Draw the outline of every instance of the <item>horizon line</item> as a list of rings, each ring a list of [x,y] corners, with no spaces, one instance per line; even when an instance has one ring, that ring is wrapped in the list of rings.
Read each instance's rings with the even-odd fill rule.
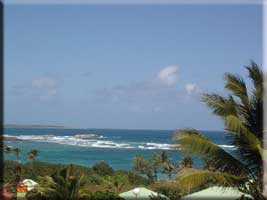
[[[37,128],[38,126],[41,128],[47,128],[52,127],[66,129],[101,129],[108,130],[106,129],[115,130],[144,130],[161,131],[173,131],[181,129],[194,129],[192,128],[187,127],[183,128],[165,129],[161,128],[157,129],[153,128],[116,128],[102,127],[103,128],[90,127],[92,128],[86,127],[68,126],[64,125],[56,125],[34,124],[21,124],[11,123],[2,124],[5,129],[5,126],[28,126],[28,127],[32,126],[33,128]],[[196,130],[203,131],[226,131],[223,129],[200,129],[196,128]]]

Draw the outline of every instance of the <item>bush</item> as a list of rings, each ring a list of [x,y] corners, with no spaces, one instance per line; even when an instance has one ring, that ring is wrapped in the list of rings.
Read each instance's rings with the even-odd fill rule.
[[[93,174],[89,176],[87,175],[85,175],[85,179],[87,183],[96,185],[100,185],[102,181],[102,177],[96,174]]]
[[[122,200],[124,199],[115,194],[110,192],[102,192],[98,191],[90,195],[90,198],[89,196],[88,200]],[[87,199],[83,199],[86,200],[87,200]]]
[[[166,196],[170,198],[170,200],[175,200],[180,199],[182,195],[183,195],[181,190],[180,190],[178,185],[175,183],[173,182],[161,181],[152,186],[154,190],[155,191]]]
[[[100,163],[95,164],[92,168],[95,173],[101,176],[112,175],[113,175],[114,171],[108,164],[104,162],[100,162]]]
[[[28,200],[49,200],[47,197],[36,190],[35,189],[27,193],[26,198]]]
[[[130,172],[126,172],[128,175],[129,183],[133,185],[148,185],[152,183],[152,181],[144,177],[134,173]]]
[[[125,189],[130,189],[134,186],[146,186],[152,183],[145,177],[132,172],[122,170],[114,171],[107,163],[102,162],[98,163],[91,168],[77,165],[72,165],[73,170],[77,176],[83,175],[83,179],[88,188],[92,192],[93,198],[98,198],[99,195],[102,198],[121,199],[113,193],[103,192],[107,190],[107,186],[114,185],[115,187],[110,190],[118,192]],[[57,171],[70,166],[66,164],[55,164],[43,162],[35,161],[30,163],[21,163],[21,180],[28,178],[40,183],[39,178],[53,175]],[[8,182],[13,192],[15,190],[15,180],[16,176],[15,169],[18,163],[16,161],[12,161],[4,160],[4,183],[7,184]],[[48,198],[41,194],[37,191],[33,191],[28,195],[28,199],[33,200],[37,199],[42,200]],[[108,181],[108,184],[102,184],[104,180]],[[94,194],[95,190],[103,193]]]

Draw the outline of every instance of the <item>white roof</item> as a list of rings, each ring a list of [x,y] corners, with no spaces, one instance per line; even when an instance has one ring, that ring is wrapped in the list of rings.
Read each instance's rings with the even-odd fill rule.
[[[38,183],[30,179],[25,179],[21,182],[25,185],[28,186],[34,186],[38,185]]]
[[[240,197],[244,195],[246,197],[253,199],[252,196],[249,195],[241,192],[236,188],[232,187],[224,187],[214,186],[209,188],[193,193],[188,195],[181,198],[181,200],[193,200],[204,199],[208,199],[225,200],[223,199],[231,200],[235,200]]]
[[[119,194],[119,196],[125,199],[126,200],[151,200],[151,198],[149,198],[153,195],[154,196],[158,196],[158,195],[165,198],[167,200],[169,200],[169,198],[162,194],[160,194],[158,193],[145,188],[135,188],[135,189]],[[137,189],[138,189],[138,195],[136,196],[134,192]]]

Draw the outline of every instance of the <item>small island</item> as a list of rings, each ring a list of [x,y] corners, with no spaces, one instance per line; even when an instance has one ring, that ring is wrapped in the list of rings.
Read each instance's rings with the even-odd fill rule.
[[[1,140],[3,137],[3,140],[8,141],[14,141],[21,140],[15,136],[11,136],[7,135],[9,136],[5,135],[1,135],[3,136],[0,136]]]
[[[82,139],[89,139],[102,137],[100,135],[93,133],[89,133],[87,134],[78,134],[74,135],[75,138]]]

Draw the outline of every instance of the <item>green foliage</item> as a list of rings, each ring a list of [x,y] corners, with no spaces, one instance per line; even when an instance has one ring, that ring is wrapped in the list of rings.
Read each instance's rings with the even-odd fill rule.
[[[49,176],[53,174],[57,171],[62,169],[68,166],[69,165],[57,164],[53,164],[44,162],[34,161],[33,163],[29,163],[21,164],[21,179],[31,179],[35,180],[39,176],[43,177],[45,176]],[[95,174],[95,172],[90,168],[77,165],[73,165],[73,170],[78,171],[82,174],[84,174],[84,178],[87,184],[88,183],[100,183],[100,179],[99,175]],[[15,161],[10,161],[6,160],[4,163],[4,181],[7,183],[13,183],[15,179],[15,171],[17,164]]]
[[[179,172],[177,176],[177,179],[181,189],[183,189],[183,191],[187,191],[190,192],[190,191],[195,189],[196,188],[200,188],[207,187],[213,185],[223,186],[227,187],[232,186],[232,187],[243,186],[246,180],[246,178],[237,176],[227,173],[217,172],[213,172],[205,170],[200,170],[189,168],[185,168]]]
[[[135,173],[123,171],[118,171],[121,173],[123,173],[127,175],[128,176],[128,180],[130,185],[147,185],[151,184],[151,180],[148,179]]]
[[[39,184],[38,193],[37,191],[37,196],[44,196],[48,199],[55,200],[53,199],[62,200],[78,200],[82,198],[83,197],[87,197],[89,193],[86,191],[85,186],[85,182],[83,179],[83,175],[79,174],[78,172],[74,170],[72,165],[71,165],[66,168],[63,169],[56,172],[50,177],[48,176],[42,177],[38,180]]]
[[[150,161],[145,158],[145,157],[141,155],[137,155],[134,159],[133,167],[134,171],[139,172],[137,173],[143,174],[147,176],[149,180],[153,180],[153,168]]]
[[[167,200],[167,198],[162,196],[158,194],[159,195],[153,195],[153,194],[148,197],[152,200]]]
[[[10,146],[4,145],[3,152],[7,154],[10,154],[12,152],[12,148]]]
[[[217,170],[224,172],[228,172],[233,174],[238,175],[246,174],[246,170],[247,170],[241,161],[234,157],[219,146],[211,141],[196,130],[192,129],[187,129],[183,130],[178,130],[175,135],[174,138],[175,141],[179,142],[179,143],[183,149],[190,153],[203,157],[203,158],[212,159]]]
[[[32,190],[31,191],[27,193],[26,198],[28,200],[50,200],[46,195],[41,193],[34,189]]]
[[[214,164],[213,160],[209,159],[206,159],[203,165],[203,170],[216,171],[216,166]]]
[[[101,176],[111,175],[115,172],[114,171],[107,163],[103,162],[98,162],[100,163],[95,164],[92,168],[95,173]]]
[[[264,74],[254,61],[253,62],[245,68],[248,70],[248,76],[252,83],[252,88],[248,90],[246,83],[239,75],[228,73],[225,74],[225,87],[229,92],[228,98],[215,94],[203,94],[203,101],[212,109],[213,113],[221,118],[225,124],[225,129],[233,135],[233,145],[237,147],[235,156],[225,151],[216,144],[213,143],[196,130],[192,129],[180,130],[176,132],[174,140],[180,144],[182,149],[205,158],[210,161],[212,160],[212,171],[201,170],[192,172],[179,178],[183,180],[183,184],[192,187],[198,187],[206,182],[211,183],[210,179],[214,179],[213,183],[217,185],[231,185],[238,186],[239,190],[250,194],[256,199],[265,199],[262,195],[263,185],[262,187],[263,175],[263,88]],[[210,164],[204,168],[211,168]],[[239,183],[239,179],[244,181]],[[247,184],[244,186],[244,182]],[[247,91],[252,91],[251,93]]]
[[[169,157],[166,151],[161,151],[160,153],[161,163],[168,162],[170,158]]]
[[[182,158],[179,164],[179,168],[180,170],[186,168],[193,168],[193,161],[191,157],[190,156],[186,156]]]
[[[99,192],[95,195],[94,193],[90,194],[86,192],[87,196],[82,196],[77,200],[95,199],[99,199],[103,198],[110,199],[122,199],[114,194],[126,189],[142,185],[148,185],[152,183],[145,177],[139,175],[132,172],[120,170],[118,171],[114,171],[112,175],[100,176],[91,168],[75,165],[71,166],[74,177],[82,177],[82,181],[79,183],[82,183],[82,191],[87,191],[87,187],[92,192],[99,191],[97,190],[104,191],[108,190],[111,192]],[[61,192],[65,187],[65,190],[73,191],[72,187],[77,188],[77,183],[72,182],[66,177],[70,177],[70,175],[63,175],[59,173],[69,167],[71,165],[53,164],[43,162],[35,161],[30,163],[21,164],[22,170],[21,176],[23,180],[24,179],[29,178],[34,180],[39,183],[38,190],[33,190],[27,194],[27,200],[52,200],[54,198],[45,194],[53,188],[59,187]],[[12,161],[7,161],[7,159],[4,163],[4,168],[5,186],[6,188],[8,183],[15,183],[14,181],[16,176],[14,172],[18,162]],[[14,193],[15,191],[15,184],[10,184],[12,185],[7,188],[11,188]],[[58,181],[54,181],[55,177],[61,177]],[[32,175],[39,178],[36,179],[32,179]],[[55,182],[58,182],[57,186],[55,186]],[[32,169],[32,163],[35,166]],[[68,191],[63,193],[68,194]],[[72,183],[72,185],[69,189],[69,187]]]
[[[18,160],[19,160],[21,151],[19,148],[16,148],[12,149],[12,150],[15,155],[17,159]]]
[[[39,155],[39,151],[35,149],[32,149],[32,151],[31,149],[29,153],[28,151],[28,158],[29,160],[33,160],[34,161],[37,157]]]
[[[126,174],[120,173],[115,173],[115,174],[111,176],[107,176],[103,178],[102,183],[103,186],[109,191],[113,192],[117,194],[119,193],[129,184],[128,177]]]
[[[168,174],[168,175],[170,179],[173,172],[174,172],[175,168],[169,157],[165,151],[162,151],[158,152],[154,151],[152,153],[152,158],[149,160],[145,158],[145,157],[141,155],[137,155],[134,159],[133,166],[134,171],[138,172],[138,173],[146,175],[150,181],[157,181],[157,177],[158,171],[162,169],[162,172]]]
[[[183,192],[181,190],[179,186],[176,182],[159,181],[159,182],[154,185],[153,188],[154,191],[164,195],[170,198],[170,200],[175,200],[180,199],[181,196],[183,196]]]
[[[161,159],[161,155],[155,151],[154,152],[153,150],[152,155],[151,163],[154,175],[154,179],[157,180],[157,177],[158,171],[161,167],[162,162]]]
[[[88,196],[78,197],[80,198],[74,199],[77,200],[122,200],[124,199],[115,194],[111,192],[105,191],[107,192],[96,191],[98,192],[88,194]],[[41,194],[36,191],[32,191],[27,194],[27,200],[58,200],[56,199],[52,199]]]
[[[102,192],[98,191],[90,195],[90,197],[85,199],[80,199],[83,200],[122,200],[124,199],[115,194],[110,192]]]
[[[170,180],[171,178],[171,176],[174,170],[175,169],[173,164],[169,161],[167,162],[162,163],[163,171],[164,173],[168,174]]]
[[[96,185],[100,185],[102,180],[102,177],[99,175],[94,173],[90,175],[86,174],[85,175],[85,179],[87,182],[87,183]]]

